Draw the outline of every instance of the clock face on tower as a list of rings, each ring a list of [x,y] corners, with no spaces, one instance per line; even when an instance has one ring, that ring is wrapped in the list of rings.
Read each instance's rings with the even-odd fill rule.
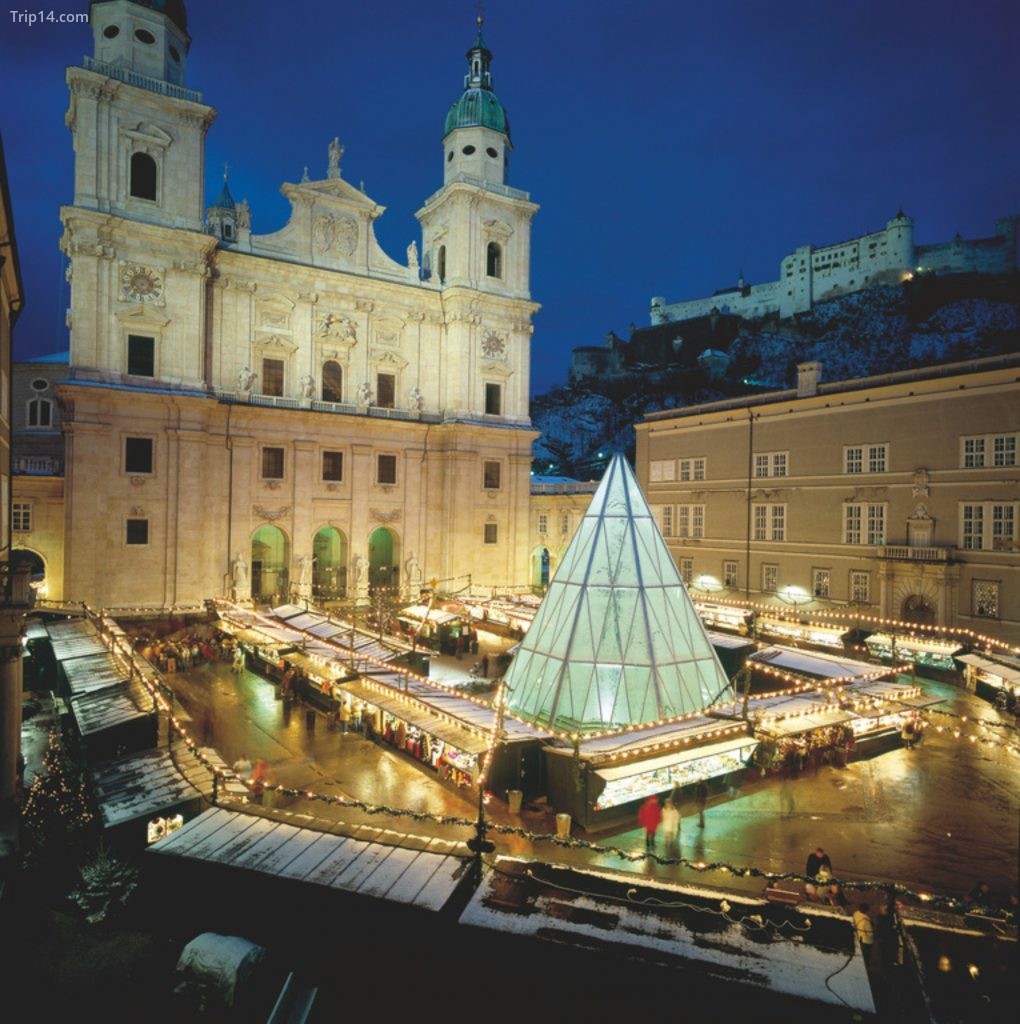
[[[506,348],[504,340],[494,333],[490,333],[484,339],[482,343],[482,350],[484,355],[491,358],[502,358],[505,354]]]
[[[162,295],[162,285],[159,275],[154,271],[141,265],[125,265],[122,270],[121,281],[122,291],[125,298],[136,301],[145,302],[155,301]]]

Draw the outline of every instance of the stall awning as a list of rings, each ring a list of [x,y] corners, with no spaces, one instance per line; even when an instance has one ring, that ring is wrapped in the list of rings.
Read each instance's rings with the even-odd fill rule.
[[[62,667],[68,683],[69,692],[73,695],[103,689],[116,684],[125,682],[131,674],[121,667],[109,650],[100,653],[72,659],[62,662]]]
[[[418,704],[382,694],[377,690],[359,682],[344,684],[344,690],[355,698],[390,714],[465,753],[480,754],[487,750],[490,744],[490,737],[475,733],[463,727],[445,720]]]
[[[746,662],[750,665],[760,664],[813,677],[849,679],[873,674],[882,669],[873,664],[842,658],[837,658],[817,653],[791,649],[775,646],[751,655]]]
[[[989,675],[995,676],[1013,685],[1020,685],[1020,671],[1000,663],[975,654],[956,655],[955,660],[977,669]]]
[[[837,709],[804,715],[798,715],[788,718],[764,723],[759,727],[759,731],[777,737],[787,737],[826,728],[845,723],[856,717],[853,713]]]
[[[951,655],[963,650],[963,646],[956,642],[943,642],[913,638],[894,637],[888,634],[874,633],[867,637],[864,642],[869,646],[881,646],[892,647],[894,643],[897,650],[907,653],[914,651],[943,655]]]
[[[200,801],[203,795],[184,777],[166,751],[152,750],[125,758],[96,765],[92,771],[94,790],[104,826],[108,828],[130,821],[165,813],[189,801]]]
[[[888,702],[902,708],[922,708],[945,702],[945,698],[927,694],[921,688],[889,682],[878,681],[873,683],[862,683],[852,684],[845,689],[846,696],[851,700],[855,697],[871,698]],[[889,709],[878,709],[877,713],[889,713]],[[867,712],[858,711],[858,715],[867,715]]]
[[[430,610],[425,605],[416,605],[405,608],[399,613],[399,617],[420,621],[427,620],[441,625],[461,620],[462,616],[440,609],[434,608]]]
[[[630,777],[674,765],[698,760],[747,748],[748,757],[758,745],[759,741],[745,735],[740,737],[711,744],[676,751],[670,754],[617,766],[599,768],[594,774],[607,782]]]

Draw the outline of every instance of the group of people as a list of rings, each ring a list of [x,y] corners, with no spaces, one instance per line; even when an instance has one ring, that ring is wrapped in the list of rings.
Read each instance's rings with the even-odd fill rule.
[[[162,672],[168,674],[184,671],[208,662],[227,661],[234,659],[239,648],[232,638],[218,633],[204,635],[200,632],[186,632],[160,638],[151,633],[144,633],[135,637],[134,644],[141,656]]]
[[[680,841],[682,790],[679,783],[675,783],[671,793],[661,804],[657,795],[649,795],[639,809],[638,820],[645,833],[645,848],[647,853],[654,853],[658,831],[662,828],[667,856],[679,856]],[[705,780],[700,780],[695,787],[694,796],[698,811],[698,827],[703,828],[705,824],[705,810],[708,798],[708,788]]]

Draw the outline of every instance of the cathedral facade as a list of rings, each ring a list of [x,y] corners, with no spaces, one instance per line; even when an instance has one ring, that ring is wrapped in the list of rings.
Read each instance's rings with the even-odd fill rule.
[[[343,146],[335,138],[324,153],[325,177],[281,186],[292,208],[288,224],[270,235],[253,234],[247,204],[234,202],[227,183],[208,209],[203,200],[204,141],[216,112],[184,83],[189,37],[183,3],[108,0],[91,4],[94,56],[67,71],[75,162],[74,202],[60,210],[71,285],[69,369],[58,389],[66,441],[63,597],[108,606],[189,604],[218,594],[269,602],[287,597],[364,598],[374,591],[412,592],[431,581],[454,588],[522,586],[528,582],[531,429],[528,408],[532,316],[538,309],[529,292],[530,224],[538,206],[506,181],[511,142],[506,114],[492,90],[491,57],[478,27],[461,93],[445,118],[442,185],[417,211],[423,242],[409,246],[404,263],[388,257],[374,238],[381,207],[342,177]]]

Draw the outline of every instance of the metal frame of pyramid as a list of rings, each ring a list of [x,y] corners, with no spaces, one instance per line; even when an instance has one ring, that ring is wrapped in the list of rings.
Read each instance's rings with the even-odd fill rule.
[[[612,459],[583,519],[566,550],[533,621],[504,679],[507,712],[557,731],[582,735],[673,718],[733,699],[732,687],[698,616],[633,472],[621,454]]]

